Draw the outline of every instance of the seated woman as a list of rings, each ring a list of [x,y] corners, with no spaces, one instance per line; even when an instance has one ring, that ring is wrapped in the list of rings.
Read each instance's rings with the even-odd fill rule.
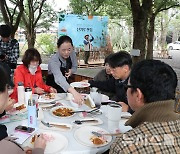
[[[48,70],[47,85],[49,85],[57,89],[58,93],[61,93],[68,92],[72,94],[76,103],[81,104],[83,101],[83,97],[72,87],[70,85],[68,80],[71,75],[76,72],[77,68],[77,60],[75,52],[73,50],[73,46],[72,39],[68,36],[62,36],[58,39],[57,46],[57,50],[58,50],[51,58],[48,63]]]
[[[16,153],[21,154],[25,154],[27,151],[24,149],[14,141],[10,139],[12,138],[10,137],[6,137],[8,136],[7,131],[7,129],[5,125],[0,125],[0,147],[1,151],[0,153],[5,154]],[[7,74],[3,68],[4,67],[0,66],[0,100],[1,100],[0,107],[0,117],[2,116],[6,108],[8,100],[8,89],[7,91],[8,79]],[[46,140],[45,140],[43,135],[41,134],[36,140],[34,145],[34,149],[32,149],[32,153],[37,154],[43,154],[46,146]]]
[[[24,87],[29,87],[32,89],[32,93],[41,94],[45,92],[58,92],[52,87],[47,85],[43,82],[41,69],[39,65],[40,65],[42,61],[39,53],[36,49],[32,48],[26,50],[22,60],[23,64],[17,67],[14,74],[14,82],[15,88],[14,86],[13,92],[10,96],[11,98],[16,100],[16,102],[18,101],[17,98],[17,90],[18,82],[22,82],[24,85]]]

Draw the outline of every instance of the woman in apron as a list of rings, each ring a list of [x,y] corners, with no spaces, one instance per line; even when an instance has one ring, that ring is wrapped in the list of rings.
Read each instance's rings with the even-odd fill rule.
[[[50,59],[48,63],[48,75],[46,83],[56,89],[58,93],[61,93],[68,92],[72,94],[76,103],[80,104],[83,102],[83,98],[73,87],[72,88],[68,82],[69,77],[74,73],[77,71],[77,60],[75,52],[73,50],[73,46],[72,39],[68,36],[62,36],[58,39],[57,46],[57,50],[58,50]]]

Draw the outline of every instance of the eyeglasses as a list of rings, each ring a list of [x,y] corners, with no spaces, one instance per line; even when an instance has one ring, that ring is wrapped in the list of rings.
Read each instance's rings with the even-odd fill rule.
[[[123,85],[125,90],[127,91],[128,88],[131,88],[136,89],[136,87],[132,85],[124,84]]]

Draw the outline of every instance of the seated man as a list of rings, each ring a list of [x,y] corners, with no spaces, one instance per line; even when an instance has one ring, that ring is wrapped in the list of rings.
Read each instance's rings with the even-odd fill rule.
[[[125,51],[121,51],[111,55],[108,61],[112,76],[114,77],[104,81],[97,81],[91,80],[87,82],[89,82],[91,87],[96,87],[100,90],[104,90],[103,91],[115,93],[115,97],[117,98],[113,99],[118,102],[122,105],[122,108],[123,112],[127,112],[133,113],[133,111],[128,105],[127,100],[126,91],[123,85],[126,84],[127,84],[129,76],[131,69],[132,61],[131,57],[129,53]]]
[[[126,122],[126,125],[129,125],[134,128],[121,136],[116,138],[115,142],[111,145],[110,152],[111,154],[122,153],[179,153],[180,149],[180,116],[174,112],[175,92],[177,84],[177,76],[173,69],[168,65],[160,61],[156,60],[145,60],[135,64],[131,72],[129,80],[127,86],[126,84],[127,92],[128,102],[131,108],[135,111],[131,118]]]

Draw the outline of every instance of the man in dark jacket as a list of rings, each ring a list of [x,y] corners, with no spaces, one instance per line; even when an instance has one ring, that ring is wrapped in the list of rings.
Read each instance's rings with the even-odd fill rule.
[[[124,51],[119,51],[121,52],[114,53],[109,59],[109,64],[113,78],[110,79],[105,81],[97,81],[91,80],[87,82],[89,82],[91,87],[96,87],[100,89],[101,90],[109,92],[114,92],[116,95],[115,101],[119,102],[122,106],[124,112],[129,111],[127,112],[133,113],[133,110],[129,107],[127,99],[126,90],[124,87],[124,84],[127,84],[131,69],[132,64],[132,60],[130,55],[128,52]]]

